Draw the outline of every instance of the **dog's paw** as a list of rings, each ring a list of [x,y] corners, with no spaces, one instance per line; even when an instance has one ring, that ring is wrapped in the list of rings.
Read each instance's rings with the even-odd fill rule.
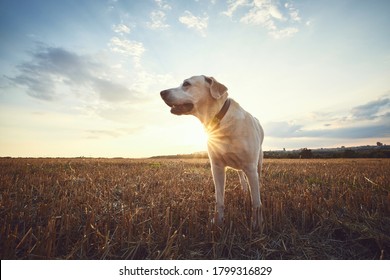
[[[252,229],[255,230],[260,230],[260,232],[262,232],[264,227],[264,221],[263,216],[262,209],[263,208],[260,207],[252,209]]]
[[[220,226],[222,226],[224,222],[224,218],[219,215],[217,214],[219,213],[215,213],[213,218],[211,220],[211,224],[214,226],[222,227]]]

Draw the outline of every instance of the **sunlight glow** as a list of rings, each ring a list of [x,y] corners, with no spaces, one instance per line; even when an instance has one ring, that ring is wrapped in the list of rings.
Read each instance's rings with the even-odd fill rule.
[[[206,132],[204,129],[202,124],[197,120],[195,120],[183,130],[179,132],[181,136],[180,137],[187,145],[192,147],[194,150],[194,152],[206,151],[207,149],[207,139],[208,137]]]

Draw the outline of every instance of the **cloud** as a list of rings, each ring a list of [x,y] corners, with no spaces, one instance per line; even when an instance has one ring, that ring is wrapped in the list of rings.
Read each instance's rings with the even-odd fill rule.
[[[171,27],[166,22],[166,11],[168,11],[172,9],[172,8],[166,1],[162,0],[154,0],[157,5],[158,9],[151,12],[150,15],[150,20],[146,24],[149,29],[156,30],[167,29],[165,28]]]
[[[155,0],[155,2],[158,6],[160,8],[164,10],[170,10],[173,8],[168,4],[167,3],[167,2],[163,0]]]
[[[106,129],[89,129],[84,131],[84,132],[86,136],[85,137],[89,139],[98,139],[110,137],[111,138],[117,138],[125,135],[129,135],[137,133],[141,130],[142,130],[142,127],[130,127],[126,128]]]
[[[234,13],[240,8],[248,9],[243,16],[240,17],[240,22],[249,25],[258,25],[263,27],[267,30],[269,35],[277,39],[291,37],[300,30],[296,27],[288,26],[293,23],[297,23],[301,21],[298,10],[294,6],[293,4],[288,2],[283,5],[285,6],[280,6],[279,2],[274,0],[254,0],[250,2],[246,0],[236,0],[234,1],[230,1],[227,11],[222,13],[229,17],[233,17]]]
[[[112,51],[123,54],[136,57],[139,58],[141,57],[145,50],[145,49],[142,43],[141,42],[126,40],[128,39],[121,39],[117,37],[113,37],[110,41],[110,46]]]
[[[343,127],[332,129],[323,129],[303,131],[301,133],[301,137],[310,137],[315,138],[319,137],[324,138],[333,138],[352,139],[356,139],[378,137],[390,137],[390,123],[378,123],[376,124],[369,124],[347,127]]]
[[[370,120],[374,119],[378,117],[378,114],[384,113],[384,111],[390,112],[390,98],[386,97],[384,97],[377,100],[369,102],[363,105],[359,106],[356,107],[352,109],[352,117],[357,120],[366,119]]]
[[[13,82],[19,85],[27,87],[28,94],[39,99],[47,100],[51,100],[57,96],[56,88],[59,84],[63,83],[71,85],[76,84],[84,84],[90,77],[90,70],[96,69],[96,64],[89,58],[80,56],[76,54],[60,48],[46,47],[32,53],[31,61],[22,63],[16,67],[20,73],[18,76],[8,78]]]
[[[115,33],[124,34],[128,34],[130,33],[130,29],[127,25],[123,24],[119,24],[117,25],[113,25],[113,28],[112,28]]]
[[[302,21],[301,20],[301,17],[299,15],[299,11],[290,3],[285,3],[284,7],[288,10],[288,11],[291,21],[298,22]]]
[[[304,126],[292,123],[286,122],[270,122],[266,124],[266,133],[271,136],[274,137],[286,138],[289,137],[294,137],[294,135],[298,135],[300,131],[300,129]]]
[[[368,124],[360,125],[352,124],[352,126],[348,126],[335,128],[330,128],[327,125],[326,128],[320,129],[305,129],[303,125],[292,125],[286,122],[274,123],[267,123],[265,126],[265,131],[267,136],[279,138],[331,138],[354,139],[366,138],[379,137],[390,137],[390,118],[388,118],[389,123],[381,122],[383,123]]]
[[[229,1],[229,3],[228,10],[222,13],[229,17],[232,17],[233,13],[240,7],[244,6],[248,6],[248,1],[246,0],[232,0],[234,1]]]
[[[288,28],[281,29],[277,29],[269,32],[270,35],[276,39],[287,38],[287,37],[291,37],[296,33],[300,30],[299,29],[294,27],[286,27]]]
[[[113,82],[109,80],[101,79],[94,78],[93,80],[92,78],[92,85],[95,91],[99,94],[100,98],[106,101],[112,102],[116,102],[123,101],[136,98],[137,94],[135,91],[131,91],[125,86],[118,83]]]
[[[170,25],[166,24],[166,16],[164,12],[159,10],[155,11],[152,11],[150,15],[150,20],[152,21],[147,22],[148,29],[149,28],[155,30],[168,28],[169,26]]]
[[[203,17],[197,17],[193,15],[190,11],[186,10],[184,13],[184,15],[179,18],[179,21],[185,25],[190,29],[194,29],[195,30],[201,34],[201,36],[205,37],[206,36],[206,32],[208,25],[208,16]]]
[[[298,124],[294,122],[271,122],[264,125],[266,134],[271,137],[280,138],[329,138],[354,139],[390,137],[390,98],[386,97],[381,98],[353,108],[348,114],[348,116],[341,116],[337,118],[331,118],[329,113],[322,114],[320,113],[315,116],[323,115],[324,119],[315,118],[314,123],[306,123]]]
[[[135,97],[136,93],[127,88],[126,85],[113,81],[105,72],[108,66],[102,64],[90,56],[82,55],[60,48],[41,46],[39,50],[32,52],[30,61],[18,65],[19,74],[14,77],[6,77],[15,84],[26,88],[26,93],[35,98],[43,100],[52,101],[61,98],[67,91],[63,88],[66,87],[72,92],[90,92],[91,90],[103,100],[111,102],[123,101]]]
[[[38,99],[45,100],[49,101],[54,99],[55,91],[55,85],[51,78],[47,78],[45,73],[41,73],[37,72],[38,73],[24,73],[15,77],[9,77],[9,80],[20,86],[26,86],[28,95]]]

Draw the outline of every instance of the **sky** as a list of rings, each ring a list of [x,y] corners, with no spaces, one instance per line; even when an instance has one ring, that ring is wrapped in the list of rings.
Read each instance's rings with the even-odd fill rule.
[[[185,1],[163,0],[84,0],[53,1],[49,0],[0,0],[0,156],[27,157],[148,157],[158,155],[184,154],[205,151],[207,137],[199,120],[192,116],[175,116],[160,98],[160,90],[179,86],[185,78],[201,74],[214,77],[228,88],[229,96],[260,120],[265,132],[264,151],[271,150],[370,145],[380,142],[390,145],[390,1],[330,0],[191,0]]]

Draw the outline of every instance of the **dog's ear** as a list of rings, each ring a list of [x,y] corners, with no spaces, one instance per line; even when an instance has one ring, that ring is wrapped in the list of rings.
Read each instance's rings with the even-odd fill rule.
[[[215,80],[213,77],[209,77],[205,76],[205,79],[208,84],[210,84],[210,92],[213,98],[218,99],[222,97],[225,93],[227,93],[228,88],[224,85]]]

